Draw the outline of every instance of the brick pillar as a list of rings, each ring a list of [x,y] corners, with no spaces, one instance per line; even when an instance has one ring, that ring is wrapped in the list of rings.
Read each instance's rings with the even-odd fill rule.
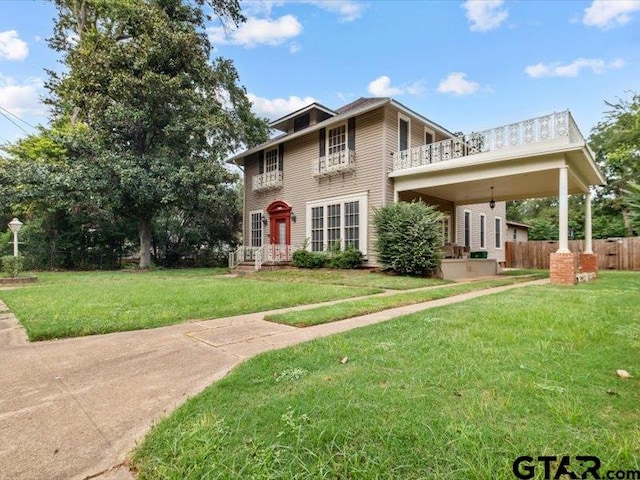
[[[579,260],[579,269],[581,273],[597,273],[598,269],[598,263],[597,256],[592,253],[581,253]]]
[[[550,279],[552,284],[573,285],[576,283],[576,275],[578,272],[578,255],[574,253],[571,252],[567,253],[550,253]]]

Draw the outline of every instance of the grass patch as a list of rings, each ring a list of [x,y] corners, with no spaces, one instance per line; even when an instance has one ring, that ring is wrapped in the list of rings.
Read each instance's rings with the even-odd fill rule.
[[[399,276],[397,275],[359,270],[343,270],[321,269],[316,270],[296,269],[284,270],[262,271],[252,275],[253,279],[261,281],[280,281],[353,286],[377,288],[396,290],[404,290],[445,284],[452,283],[445,280],[430,278]]]
[[[524,278],[514,277],[480,281],[436,288],[424,291],[408,292],[395,294],[391,296],[379,296],[344,302],[338,304],[318,307],[312,309],[276,314],[265,315],[265,320],[294,326],[303,327],[326,323],[385,310],[402,306],[435,300],[475,291],[518,283],[524,281],[532,281],[534,277],[529,276]]]
[[[255,357],[187,403],[155,427],[132,457],[139,479],[323,478],[404,479],[444,478],[453,479],[513,479],[512,462],[521,455],[597,455],[602,461],[601,476],[609,469],[640,470],[640,406],[640,342],[637,334],[640,321],[640,273],[602,272],[599,281],[571,287],[548,285],[515,290],[423,312]],[[614,373],[621,367],[635,376],[623,381]],[[336,359],[347,356],[350,362],[343,364]]]
[[[187,269],[140,272],[38,273],[39,283],[12,290],[0,291],[0,297],[14,313],[26,329],[31,341],[151,328],[184,322],[193,319],[214,318],[377,293],[382,290],[375,288],[350,287],[328,284],[319,289],[317,284],[298,282],[288,283],[241,278],[227,278],[214,275],[208,269]]]
[[[509,270],[504,270],[498,275],[505,276],[514,276],[535,275],[541,278],[548,278],[550,275],[548,270],[534,269],[507,269]]]

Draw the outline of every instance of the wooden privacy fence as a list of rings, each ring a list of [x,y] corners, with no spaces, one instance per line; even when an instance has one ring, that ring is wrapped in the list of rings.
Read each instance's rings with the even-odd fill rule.
[[[640,270],[640,237],[631,237],[627,238],[615,238],[603,240],[593,240],[593,250],[598,258],[598,269],[603,270],[611,269],[618,270]],[[549,269],[549,254],[558,251],[558,241],[528,241],[526,242],[505,242],[505,260],[507,268],[526,268]],[[584,252],[584,240],[570,240],[569,249],[573,252],[580,253]]]

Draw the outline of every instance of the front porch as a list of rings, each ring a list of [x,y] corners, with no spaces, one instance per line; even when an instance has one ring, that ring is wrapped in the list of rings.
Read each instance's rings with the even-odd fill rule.
[[[233,270],[248,272],[253,271],[259,271],[265,269],[270,269],[287,267],[291,264],[292,250],[292,245],[282,245],[271,244],[258,247],[240,246],[236,251],[229,253],[228,267]]]
[[[408,197],[427,197],[454,205],[461,205],[553,196],[557,195],[559,208],[559,242],[557,252],[551,255],[551,282],[571,285],[584,273],[596,273],[596,264],[593,258],[591,223],[591,186],[604,184],[605,180],[595,164],[594,156],[574,121],[569,111],[565,111],[401,151],[395,152],[393,158],[393,169],[388,176],[394,180],[394,197],[396,201]],[[583,252],[571,252],[568,247],[568,194],[585,194],[585,248]]]

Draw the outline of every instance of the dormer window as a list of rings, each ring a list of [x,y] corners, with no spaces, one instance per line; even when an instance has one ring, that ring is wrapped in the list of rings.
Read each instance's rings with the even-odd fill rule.
[[[294,118],[294,125],[293,129],[295,133],[296,132],[303,129],[308,127],[310,124],[310,113],[307,112],[307,113]]]

